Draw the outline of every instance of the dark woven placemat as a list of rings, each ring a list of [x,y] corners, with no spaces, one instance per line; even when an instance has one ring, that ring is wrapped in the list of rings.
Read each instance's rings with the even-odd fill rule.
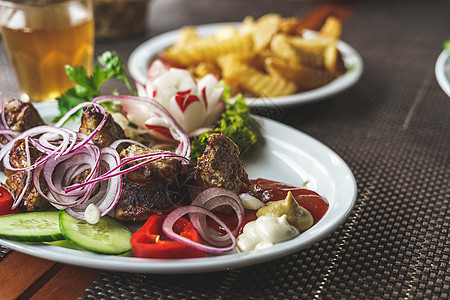
[[[450,253],[449,230],[450,128],[450,99],[441,91],[434,77],[434,65],[444,40],[450,37],[450,19],[447,13],[450,9],[450,1],[374,1],[359,4],[351,17],[344,25],[343,38],[362,55],[365,66],[363,77],[357,85],[345,93],[323,102],[288,109],[282,108],[267,112],[277,119],[301,130],[320,140],[335,150],[348,163],[355,175],[358,185],[357,203],[347,222],[327,238],[305,250],[274,261],[244,268],[207,274],[179,275],[159,275],[104,272],[84,294],[81,298],[193,298],[197,299],[282,298],[427,298],[444,299],[449,298],[450,279],[448,262]]]

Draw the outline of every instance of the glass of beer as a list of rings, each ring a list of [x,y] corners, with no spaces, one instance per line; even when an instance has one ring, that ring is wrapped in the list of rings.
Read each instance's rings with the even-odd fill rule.
[[[20,88],[20,97],[23,102],[32,101],[37,102],[55,99],[67,90],[75,85],[68,77],[65,72],[65,65],[78,66],[83,66],[90,75],[93,68],[94,42],[93,0],[0,0],[0,23],[3,40],[15,70]]]

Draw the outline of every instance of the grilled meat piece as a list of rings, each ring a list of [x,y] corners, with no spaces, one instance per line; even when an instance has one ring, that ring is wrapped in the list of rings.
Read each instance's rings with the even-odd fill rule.
[[[198,159],[196,167],[189,182],[189,188],[194,196],[203,190],[212,187],[219,187],[234,191],[239,194],[244,189],[250,189],[251,183],[239,157],[240,153],[237,145],[229,138],[221,134],[213,134],[208,137],[208,143],[202,156]]]
[[[27,212],[44,210],[49,208],[50,206],[49,202],[38,193],[32,181],[31,181],[19,206],[21,210]],[[19,172],[5,171],[7,178],[3,186],[12,194],[14,198],[18,197],[22,192],[25,186],[27,179],[27,172]],[[18,140],[14,145],[10,153],[10,164],[14,167],[19,168],[28,166],[26,157],[25,144],[24,140]],[[38,159],[42,154],[30,145],[29,148],[31,160],[32,163]],[[44,193],[47,191],[47,186],[42,178],[41,187]]]
[[[115,218],[124,221],[135,221],[146,220],[150,215],[167,213],[182,205],[186,204],[187,197],[185,189],[182,184],[184,177],[183,167],[180,160],[170,158],[166,158],[152,162],[122,176],[122,193],[118,202],[115,208]],[[122,158],[127,157],[134,157],[140,155],[157,152],[158,150],[146,149],[136,145],[132,145],[123,150],[120,154]]]
[[[117,140],[127,138],[122,127],[115,122],[112,116],[109,114],[106,122],[100,131],[94,136],[92,141],[99,147],[106,147],[111,145],[111,143]],[[79,132],[83,133],[88,135],[94,131],[103,119],[103,115],[97,111],[93,105],[89,107],[85,107],[83,110]]]
[[[4,110],[6,122],[10,129],[23,132],[24,131],[37,126],[45,124],[41,117],[37,111],[31,103],[25,103],[17,99],[9,99],[5,104]]]
[[[13,130],[22,132],[34,127],[45,124],[41,117],[37,111],[31,103],[25,103],[20,100],[16,99],[9,99],[4,106],[4,112],[6,124],[9,128]],[[8,141],[0,134],[0,143],[4,144]]]
[[[25,145],[25,141],[26,140],[22,139],[15,142],[9,153],[10,157],[9,156],[9,161],[12,167],[17,168],[22,168],[28,166]],[[43,154],[40,152],[29,143],[29,149],[30,159],[31,163],[35,162],[39,157]],[[7,177],[16,172],[5,169],[5,174]]]

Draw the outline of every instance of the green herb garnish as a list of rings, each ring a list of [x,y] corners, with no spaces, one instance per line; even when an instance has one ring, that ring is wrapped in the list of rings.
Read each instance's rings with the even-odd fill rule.
[[[60,115],[56,117],[54,121],[58,120],[63,116],[71,109],[77,105],[84,102],[90,101],[94,98],[100,95],[100,87],[107,81],[114,78],[120,80],[127,88],[130,94],[134,95],[136,94],[127,78],[125,68],[119,56],[115,52],[107,51],[97,58],[98,62],[102,67],[95,65],[92,75],[88,76],[85,68],[80,66],[74,66],[66,65],[65,68],[67,76],[78,85],[68,90],[63,94],[57,98]],[[71,117],[73,118],[78,118],[81,114],[81,110]]]

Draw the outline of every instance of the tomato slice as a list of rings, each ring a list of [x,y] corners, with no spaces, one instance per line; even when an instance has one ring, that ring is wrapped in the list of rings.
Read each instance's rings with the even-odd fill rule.
[[[11,195],[4,187],[0,186],[0,216],[12,214],[20,212],[19,208],[11,209],[11,208],[13,204],[13,200]]]

